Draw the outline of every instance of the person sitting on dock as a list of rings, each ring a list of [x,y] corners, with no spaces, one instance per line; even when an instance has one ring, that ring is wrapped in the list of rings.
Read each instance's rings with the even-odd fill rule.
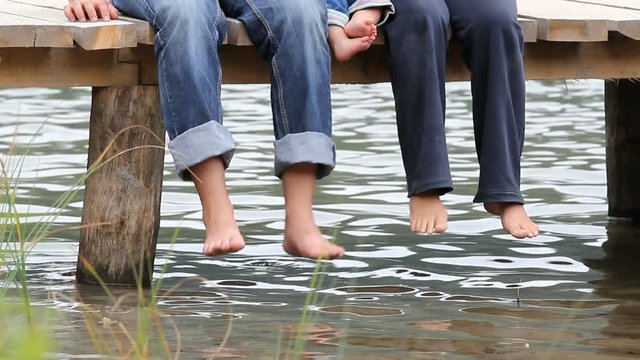
[[[64,13],[70,21],[78,21],[117,18],[116,8],[124,14],[149,21],[157,31],[155,43],[162,115],[170,141],[168,145],[179,175],[183,180],[193,180],[203,207],[203,218],[206,229],[203,253],[210,256],[236,252],[246,245],[238,228],[225,183],[225,172],[236,148],[229,130],[222,126],[221,89],[221,69],[218,52],[226,33],[226,15],[242,21],[262,57],[268,60],[271,72],[272,102],[275,143],[275,174],[282,179],[285,202],[284,250],[292,255],[313,258],[335,258],[343,255],[344,249],[323,237],[313,218],[312,205],[316,180],[327,176],[335,167],[335,144],[331,136],[330,59],[327,41],[327,20],[324,0],[293,1],[289,0],[190,0],[186,1],[164,0],[145,1],[127,0],[69,0]]]
[[[390,14],[394,12],[393,4],[388,0],[327,0],[328,18],[329,29],[328,38],[330,44],[335,58],[339,61],[347,61],[354,55],[369,48],[377,36],[377,27],[383,24]]]
[[[445,70],[449,30],[462,46],[463,58],[471,73],[471,87],[473,98],[473,115],[476,149],[480,169],[478,190],[473,202],[483,203],[487,211],[501,217],[503,229],[516,238],[535,237],[539,232],[538,226],[528,217],[520,190],[520,159],[524,143],[525,111],[525,89],[523,63],[523,33],[517,21],[517,0],[488,0],[479,2],[466,0],[394,0],[395,14],[390,16],[385,26],[390,73],[396,106],[398,132],[406,175],[410,202],[410,228],[416,233],[441,233],[447,230],[447,212],[440,197],[453,189],[445,138]]]

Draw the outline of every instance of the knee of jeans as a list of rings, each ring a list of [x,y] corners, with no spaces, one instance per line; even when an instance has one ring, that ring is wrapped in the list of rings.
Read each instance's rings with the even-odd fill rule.
[[[282,1],[280,7],[280,13],[284,16],[280,19],[282,26],[282,30],[291,34],[295,34],[299,41],[324,41],[326,37],[327,25],[327,13],[325,1],[311,0],[313,1]]]
[[[193,37],[198,32],[205,34],[209,34],[213,31],[218,32],[225,29],[219,24],[225,25],[224,16],[215,1],[192,0],[160,0],[155,4],[156,20],[156,24],[160,32],[170,32],[172,36],[181,34],[185,36]]]

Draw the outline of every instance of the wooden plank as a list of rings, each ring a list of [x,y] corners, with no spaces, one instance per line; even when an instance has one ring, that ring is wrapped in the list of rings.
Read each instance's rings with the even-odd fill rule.
[[[137,40],[138,44],[149,45],[155,44],[154,43],[156,31],[151,24],[143,20],[138,19],[121,15],[120,14],[119,20],[129,22],[135,25],[137,36]]]
[[[585,79],[615,79],[640,78],[640,42],[624,38],[619,39],[611,39],[607,42],[560,42],[540,41],[526,44],[524,53],[525,75],[528,80]],[[342,63],[333,63],[332,75],[334,83],[364,83],[389,81],[388,71],[385,60],[385,55],[382,47],[372,47],[366,51],[353,57],[350,61]],[[470,75],[460,56],[459,43],[451,43],[447,64],[447,81],[460,81],[469,80]],[[246,79],[250,76],[247,73],[252,67],[245,63],[243,67],[245,71],[241,78]],[[230,70],[231,75],[241,71],[240,67]],[[240,66],[242,59],[238,56],[234,64]],[[222,79],[226,82],[230,81],[230,76],[229,73]]]
[[[61,10],[51,7],[46,7],[33,5],[12,0],[0,0],[0,13],[9,14],[47,21],[63,26],[70,27],[73,31],[75,43],[86,49],[103,49],[129,47],[137,45],[137,31],[134,24],[120,20],[105,22],[70,22],[65,18],[64,14]]]
[[[244,25],[241,21],[231,18],[227,18],[227,25],[228,31],[224,43],[239,46],[246,46],[253,45],[251,41]]]
[[[585,1],[569,0],[575,2],[583,2],[601,6],[612,7],[620,9],[632,10],[640,18],[640,1],[636,0],[600,0],[596,1],[590,0]],[[639,39],[637,35],[639,31],[638,29],[639,25],[635,23],[625,22],[627,23],[618,24],[618,31],[624,34],[634,34],[629,36],[635,39]]]
[[[539,40],[554,41],[606,41],[608,37],[607,19],[584,19],[574,13],[572,4],[557,0],[517,0],[519,16],[537,20],[537,36]]]
[[[83,48],[88,50],[109,49],[132,47],[137,46],[137,30],[135,25],[117,20],[115,21],[112,20],[108,22],[96,23],[71,23],[74,30],[74,39],[77,44]]]
[[[247,33],[243,23],[233,18],[227,18],[227,26],[228,30],[223,44],[231,44],[239,46],[249,46],[253,45]],[[119,18],[124,21],[130,22],[136,25],[138,36],[138,43],[148,45],[154,43],[155,31],[150,24],[143,20],[125,16]],[[64,9],[64,6],[68,4],[68,0],[9,0],[11,1],[52,8],[60,10]],[[525,36],[525,41],[536,41],[535,21],[530,19],[519,19],[519,22],[523,29]]]
[[[554,41],[606,41],[608,31],[614,31],[637,40],[640,39],[640,12],[630,9],[572,0],[518,0],[519,12],[521,16],[533,18],[539,21],[539,38]]]
[[[618,32],[633,39],[640,40],[640,1],[636,0],[600,0],[596,1],[592,0],[565,0],[572,3],[587,4],[593,7],[595,11],[601,11],[606,14],[609,19],[609,30]]]
[[[128,47],[134,47],[129,35],[127,44],[112,45],[108,45],[109,37],[95,30],[88,30],[86,29],[100,28],[114,24],[114,22],[101,22],[71,23],[66,21],[63,17],[62,10],[67,3],[67,0],[2,0],[11,3],[25,5],[31,5],[45,10],[39,10],[40,17],[33,18],[34,20],[39,20],[47,16],[53,16],[53,24],[57,24],[61,27],[60,31],[65,32],[62,26],[80,27],[82,30],[76,30],[77,41],[83,48],[90,49],[94,49]],[[244,26],[240,21],[231,18],[227,18],[227,23],[228,31],[224,43],[240,46],[251,46],[252,43]],[[118,24],[122,24],[129,23],[135,26],[138,44],[154,44],[155,31],[151,25],[145,21],[125,16],[121,16]],[[536,40],[536,20],[521,18],[518,21],[523,29],[524,37],[526,42],[531,42]],[[40,31],[47,31],[51,37],[56,33],[51,29]],[[106,36],[102,40],[103,44],[99,44],[100,41],[95,39],[95,37]],[[57,47],[56,42],[50,41],[52,47]],[[32,9],[27,13],[34,14],[35,10]],[[16,16],[12,15],[4,14],[7,16]],[[52,9],[55,13],[51,13]],[[48,46],[44,44],[40,46]]]
[[[525,71],[527,79],[547,80],[558,79],[615,79],[640,78],[640,42],[624,38],[612,39],[606,42],[576,42],[572,43],[552,42],[538,42],[525,48]]]
[[[253,45],[249,38],[243,23],[235,19],[227,18],[227,23],[228,31],[224,43],[227,44],[232,44],[240,46],[249,46]],[[121,15],[119,19],[122,21],[129,22],[135,25],[136,27],[138,43],[140,44],[147,45],[154,44],[155,32],[151,24],[143,20]],[[69,2],[66,0],[10,0],[13,1],[44,7],[48,7],[62,11]]]
[[[59,25],[51,22],[10,14],[0,12],[0,47],[71,47],[74,45],[73,36],[73,32],[71,28]]]
[[[640,10],[640,1],[636,0],[567,0],[567,1],[579,3],[585,3],[619,8],[626,9]]]
[[[231,18],[227,18],[227,33],[223,43],[238,46],[251,46],[253,45],[244,25],[241,21]],[[139,30],[138,43],[147,45],[154,43],[155,31],[151,25],[143,20],[122,16],[121,19],[135,23]],[[534,42],[537,38],[537,32],[536,21],[532,19],[519,18],[518,21],[522,28],[525,42]],[[382,44],[383,36],[379,36],[375,44]],[[28,1],[43,1],[41,0],[25,0]]]
[[[12,0],[13,2],[34,5],[42,7],[47,7],[61,10],[68,4],[68,0]]]
[[[153,44],[155,35],[155,31],[151,25],[148,22],[138,19],[121,15],[119,20],[134,24],[136,28],[138,43],[143,44]],[[13,1],[44,7],[48,7],[62,11],[68,3],[68,0],[11,0]]]
[[[540,41],[526,44],[524,57],[526,78],[530,80],[543,79],[599,79],[622,78],[640,78],[640,42],[624,38],[601,42],[578,42],[568,43]],[[367,83],[388,82],[389,78],[384,47],[375,45],[366,51],[356,55],[348,62],[334,63],[332,67],[332,82],[337,83]],[[258,58],[252,48],[229,46],[223,46],[221,57],[223,68],[223,82],[228,83],[266,83],[269,78],[266,64]],[[447,81],[460,81],[469,80],[470,75],[462,60],[459,42],[452,42],[447,65]],[[147,81],[153,78],[147,76]]]
[[[123,85],[157,85],[156,66],[153,46],[146,45],[131,49],[88,51],[76,48],[69,49],[21,48],[0,48],[0,87],[51,86],[68,86],[91,85],[100,86]],[[525,45],[525,71],[527,79],[609,79],[640,78],[640,42],[626,38],[613,38],[606,42],[574,42],[570,43],[539,41]],[[224,83],[267,83],[270,79],[267,65],[256,53],[254,47],[224,45],[221,52]],[[334,83],[372,83],[389,81],[383,46],[376,46],[356,56],[349,62],[333,64],[332,74]],[[447,81],[469,80],[469,74],[461,58],[458,43],[451,44],[447,67]]]
[[[14,87],[37,86],[66,87],[86,85],[105,86],[116,84],[129,85],[138,85],[138,66],[134,64],[121,63],[117,62],[117,52],[113,50],[100,50],[88,51],[77,48],[0,48],[0,87]]]
[[[55,15],[53,24],[60,26],[61,36],[66,39],[63,33],[68,32],[68,29],[63,29],[62,26],[80,27],[86,29],[76,31],[77,40],[83,48],[90,49],[129,47],[134,46],[130,40],[126,45],[97,45],[97,40],[91,38],[100,36],[100,34],[85,28],[103,27],[111,25],[114,23],[105,22],[69,23],[63,18],[62,10],[67,3],[67,0],[4,0],[12,3],[32,5],[41,8],[48,9],[46,14],[40,13],[40,15]],[[251,46],[252,43],[244,26],[240,21],[231,18],[227,18],[227,22],[228,32],[224,42],[226,44],[231,44],[239,46]],[[121,16],[119,20],[123,23],[129,23],[135,26],[137,37],[137,43],[146,45],[154,43],[155,31],[151,25],[145,21],[125,16]],[[518,20],[523,30],[525,42],[532,42],[536,40],[536,20],[521,18]],[[36,31],[47,32],[50,38],[56,33],[51,29],[36,29]],[[49,40],[50,45],[43,44],[39,46],[59,47],[55,41]],[[42,18],[31,18],[35,21]],[[16,16],[14,15],[4,14],[7,16]],[[51,10],[60,12],[52,13]],[[110,41],[104,39],[101,41]],[[5,26],[8,24],[1,24]]]
[[[524,41],[527,42],[535,42],[537,39],[537,23],[534,19],[518,18],[518,22],[521,27],[523,31]]]

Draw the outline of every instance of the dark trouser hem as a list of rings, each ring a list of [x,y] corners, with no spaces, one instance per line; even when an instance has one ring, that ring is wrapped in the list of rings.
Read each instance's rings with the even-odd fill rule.
[[[483,192],[476,195],[473,201],[475,203],[499,202],[510,203],[514,203],[525,204],[524,200],[520,192]]]

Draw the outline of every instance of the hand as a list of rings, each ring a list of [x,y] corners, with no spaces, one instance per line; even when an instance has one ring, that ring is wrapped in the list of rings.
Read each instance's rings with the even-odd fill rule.
[[[71,21],[80,21],[84,22],[88,19],[92,21],[96,21],[100,19],[104,20],[117,19],[118,17],[118,10],[111,4],[109,0],[69,0],[69,4],[64,7],[65,16]]]

